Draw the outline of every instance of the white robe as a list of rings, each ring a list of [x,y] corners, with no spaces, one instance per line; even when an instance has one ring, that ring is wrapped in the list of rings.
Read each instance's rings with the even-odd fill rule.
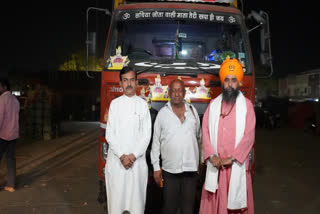
[[[148,169],[145,156],[145,153],[149,143],[151,135],[151,122],[150,113],[146,101],[137,96],[129,97],[124,95],[113,100],[110,105],[106,130],[106,137],[109,147],[105,170],[106,188],[107,193],[108,213],[111,214],[121,214],[124,210],[128,210],[132,214],[143,214],[145,209],[146,193],[148,174]],[[123,154],[129,154],[131,153],[135,154],[136,160],[131,168],[125,169],[121,163],[120,158]]]

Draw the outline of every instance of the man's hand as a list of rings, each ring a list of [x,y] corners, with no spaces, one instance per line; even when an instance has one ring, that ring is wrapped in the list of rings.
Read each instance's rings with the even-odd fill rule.
[[[161,187],[163,185],[161,185],[163,181],[162,173],[161,169],[157,171],[154,171],[154,176],[153,174],[155,182]]]
[[[223,166],[227,166],[232,165],[232,160],[229,158],[225,158],[221,159],[221,161]]]
[[[128,157],[130,160],[132,164],[136,161],[136,158],[134,154],[132,153],[128,155]]]
[[[214,166],[217,168],[223,167],[222,161],[221,160],[218,156],[214,155],[215,156],[212,156],[209,160],[213,165]]]
[[[125,154],[121,156],[120,159],[121,162],[123,166],[127,169],[128,169],[133,165],[133,161],[132,163],[130,159],[129,160],[129,155],[125,155]]]

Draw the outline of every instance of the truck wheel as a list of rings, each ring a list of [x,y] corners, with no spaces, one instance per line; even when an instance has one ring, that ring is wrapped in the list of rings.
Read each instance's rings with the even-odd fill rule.
[[[103,180],[99,180],[99,188],[97,201],[102,205],[103,205],[105,211],[107,211],[107,200],[106,191],[105,182]]]

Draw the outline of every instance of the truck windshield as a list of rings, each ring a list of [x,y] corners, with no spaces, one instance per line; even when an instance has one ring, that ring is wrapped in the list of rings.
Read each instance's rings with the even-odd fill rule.
[[[111,30],[110,39],[106,55],[109,56],[115,55],[117,47],[121,47],[121,56],[127,56],[130,61],[130,66],[137,67],[141,69],[150,67],[150,71],[160,72],[167,68],[174,68],[169,70],[179,69],[181,70],[200,73],[206,72],[217,73],[221,64],[226,56],[239,59],[243,65],[246,73],[250,73],[248,63],[248,49],[246,44],[247,42],[244,36],[244,32],[239,20],[232,23],[224,22],[206,22],[198,20],[160,20],[154,19],[140,20],[134,19],[132,20],[119,20],[114,23]],[[108,70],[107,63],[105,69]]]

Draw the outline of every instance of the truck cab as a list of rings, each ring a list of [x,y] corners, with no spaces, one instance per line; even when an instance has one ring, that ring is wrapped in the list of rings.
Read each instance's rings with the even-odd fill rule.
[[[221,93],[221,85],[219,77],[220,66],[227,57],[239,59],[243,67],[245,75],[240,89],[245,96],[253,102],[255,98],[255,78],[252,54],[244,14],[236,7],[238,2],[231,0],[182,0],[172,1],[134,2],[129,3],[122,0],[115,0],[109,32],[106,44],[104,63],[101,79],[101,126],[99,168],[99,174],[104,184],[104,169],[108,146],[104,136],[110,102],[115,98],[123,94],[119,82],[119,72],[123,67],[128,65],[137,71],[139,85],[136,93],[148,103],[153,122],[160,108],[169,101],[168,92],[168,85],[174,79],[178,78],[185,82],[186,90],[185,101],[192,103],[197,109],[201,119],[210,101]],[[150,165],[149,154],[150,145],[147,154],[147,160]]]

